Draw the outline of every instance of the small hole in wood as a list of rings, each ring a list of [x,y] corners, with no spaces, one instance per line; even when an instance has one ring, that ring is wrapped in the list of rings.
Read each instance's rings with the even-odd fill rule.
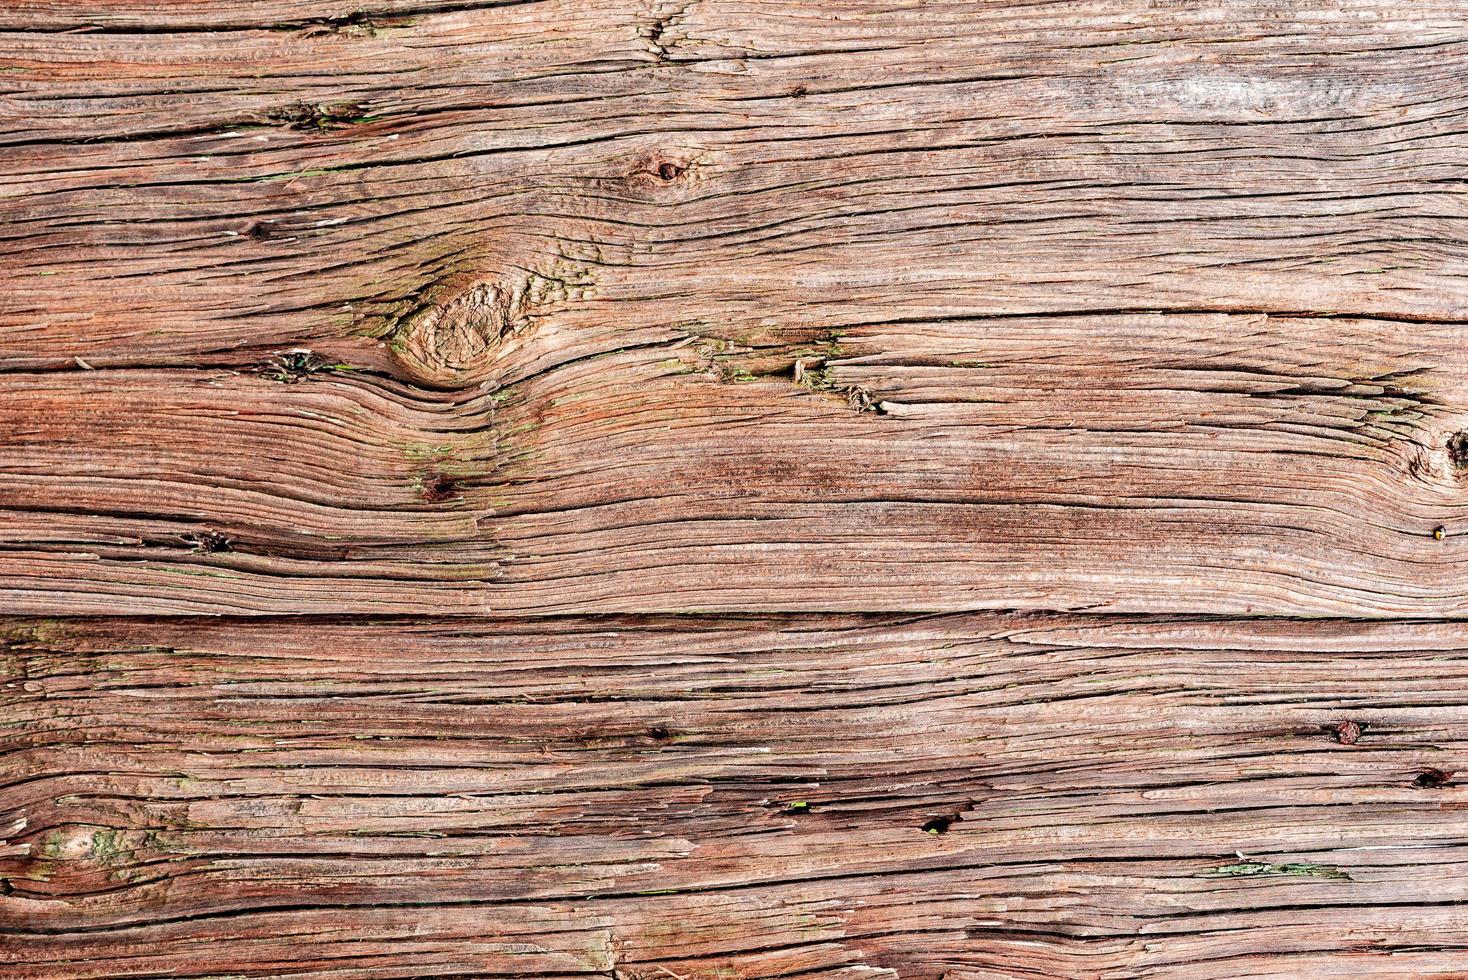
[[[447,501],[453,497],[457,488],[456,480],[440,472],[431,471],[423,475],[420,491],[421,499],[431,503],[437,503]]]
[[[1457,432],[1447,440],[1446,447],[1450,462],[1457,469],[1468,469],[1468,432]]]
[[[662,180],[666,182],[670,182],[675,180],[683,174],[686,168],[670,161],[666,161],[658,165],[656,169],[657,176]]]
[[[1439,769],[1430,767],[1420,771],[1413,781],[1413,786],[1426,789],[1435,789],[1447,785],[1453,774]]]
[[[187,534],[184,538],[191,546],[194,551],[201,554],[229,553],[232,549],[232,543],[227,536],[220,532],[211,530]]]
[[[300,348],[278,353],[257,369],[267,379],[281,383],[295,384],[316,375],[333,373],[346,367],[326,361],[308,349]]]
[[[946,833],[954,822],[960,819],[957,815],[935,816],[922,823],[920,829],[929,834],[936,835]]]
[[[648,729],[647,733],[649,737],[657,741],[664,741],[669,740],[672,736],[671,732],[666,728],[661,726],[655,726]]]

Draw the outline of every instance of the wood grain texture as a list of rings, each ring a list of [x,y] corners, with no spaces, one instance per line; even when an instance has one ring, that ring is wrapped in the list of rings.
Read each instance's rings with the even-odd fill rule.
[[[27,485],[5,518],[15,567],[4,597],[20,613],[301,613],[341,596],[339,611],[537,613],[1021,608],[1333,615],[1460,615],[1465,608],[1463,456],[1447,448],[1467,421],[1460,72],[1468,19],[1450,5],[1243,4],[1226,19],[1187,5],[837,5],[699,3],[406,5],[340,17],[317,5],[7,5],[3,185],[8,279],[0,340],[8,423],[56,453],[40,463],[28,445],[4,469]],[[135,449],[106,424],[129,398],[140,439],[179,416],[198,437]],[[230,557],[195,558],[176,542],[213,533],[240,540]],[[265,385],[282,356],[300,361],[291,388]]]
[[[866,326],[840,336],[709,338],[674,329],[658,341],[498,376],[490,389],[440,393],[327,361],[293,379],[275,362],[251,369],[113,369],[8,374],[0,405],[15,434],[0,463],[10,481],[3,531],[13,570],[0,589],[12,608],[36,613],[601,612],[1023,608],[1378,616],[1462,614],[1468,607],[1468,456],[1455,441],[1465,424],[1465,338],[1460,327],[1235,315],[1033,316]],[[535,364],[576,343],[549,329],[521,349]]]
[[[3,796],[7,976],[65,977],[291,973],[338,976],[785,976],[1140,976],[1417,975],[1458,970],[1468,952],[1462,772],[1468,711],[1468,632],[1458,625],[1029,615],[896,618],[450,620],[359,623],[13,622],[6,627],[3,749],[11,771]]]
[[[1083,0],[1057,3],[830,0],[280,0],[4,0],[0,24],[0,976],[21,978],[478,977],[555,980],[1449,977],[1467,973],[1468,471],[1468,8],[1455,0]]]

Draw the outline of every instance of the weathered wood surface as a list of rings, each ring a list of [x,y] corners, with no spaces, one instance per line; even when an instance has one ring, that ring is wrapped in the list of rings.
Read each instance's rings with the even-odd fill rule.
[[[840,340],[847,357],[823,367],[825,383],[861,393],[815,390],[763,372],[788,368],[796,355],[675,343],[595,356],[487,393],[431,394],[379,376],[325,372],[288,385],[257,373],[194,369],[21,373],[7,378],[0,404],[14,434],[0,458],[12,479],[3,532],[17,559],[0,592],[23,612],[583,612],[1038,608],[1302,614],[1459,614],[1468,609],[1468,450],[1449,451],[1461,418],[1468,343],[1456,328],[1378,323],[1147,315],[924,324],[862,329]],[[850,407],[869,392],[884,414]]]
[[[906,3],[614,0],[153,2],[0,0],[0,707],[0,974],[21,977],[821,977],[1456,976],[1468,973],[1463,755],[1468,659],[1468,8],[1461,3],[1307,0]]]
[[[8,838],[0,869],[9,880],[7,975],[33,977],[298,974],[344,976],[776,976],[802,972],[847,976],[1422,975],[1433,968],[1460,970],[1468,951],[1468,819],[1452,768],[1468,749],[1468,631],[1460,625],[1272,622],[1032,615],[918,618],[574,619],[545,624],[480,619],[362,623],[9,623],[4,675]]]
[[[5,537],[19,571],[3,587],[13,611],[26,613],[589,612],[1029,608],[1351,615],[1462,614],[1468,495],[1447,447],[1468,420],[1461,57],[1468,34],[1463,10],[1379,4],[1243,4],[1228,15],[1181,5],[753,5],[704,2],[651,11],[626,3],[496,5],[319,23],[321,4],[275,8],[8,4],[3,41],[8,286],[0,342],[11,443]],[[199,557],[188,542],[221,534],[239,547]],[[301,384],[270,366],[293,347]]]

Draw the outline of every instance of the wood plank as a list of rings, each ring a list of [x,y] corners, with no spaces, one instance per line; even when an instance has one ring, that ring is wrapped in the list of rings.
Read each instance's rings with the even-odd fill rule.
[[[4,662],[4,783],[0,960],[12,977],[601,975],[930,977],[1111,976],[1448,975],[1468,952],[1468,831],[1461,799],[1468,706],[1468,634],[1461,625],[1029,615],[885,617],[315,621],[9,621]]]
[[[838,335],[728,337],[669,330],[661,340],[601,354],[548,326],[497,361],[489,387],[443,393],[391,379],[363,344],[344,352],[266,355],[241,367],[10,373],[0,385],[0,412],[13,436],[0,461],[11,488],[3,509],[6,576],[0,594],[13,610],[37,613],[594,612],[957,610],[988,607],[1311,615],[1461,615],[1468,606],[1468,472],[1465,328],[1368,320],[1216,315],[1134,315],[984,318],[869,326]]]

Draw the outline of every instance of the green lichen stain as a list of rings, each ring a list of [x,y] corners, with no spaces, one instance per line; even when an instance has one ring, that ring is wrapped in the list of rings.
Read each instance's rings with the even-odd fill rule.
[[[344,363],[332,363],[321,358],[312,351],[304,348],[299,348],[284,352],[270,358],[260,370],[261,374],[268,379],[279,383],[294,384],[318,374],[346,373],[361,370],[357,367]]]
[[[1344,880],[1352,880],[1348,874],[1335,867],[1311,863],[1271,863],[1245,860],[1235,863],[1223,865],[1204,872],[1199,877],[1241,877],[1274,876],[1310,877]]]
[[[99,830],[92,833],[90,854],[93,859],[106,863],[115,860],[123,853],[129,853],[126,849],[119,846],[120,832],[115,830]]]

